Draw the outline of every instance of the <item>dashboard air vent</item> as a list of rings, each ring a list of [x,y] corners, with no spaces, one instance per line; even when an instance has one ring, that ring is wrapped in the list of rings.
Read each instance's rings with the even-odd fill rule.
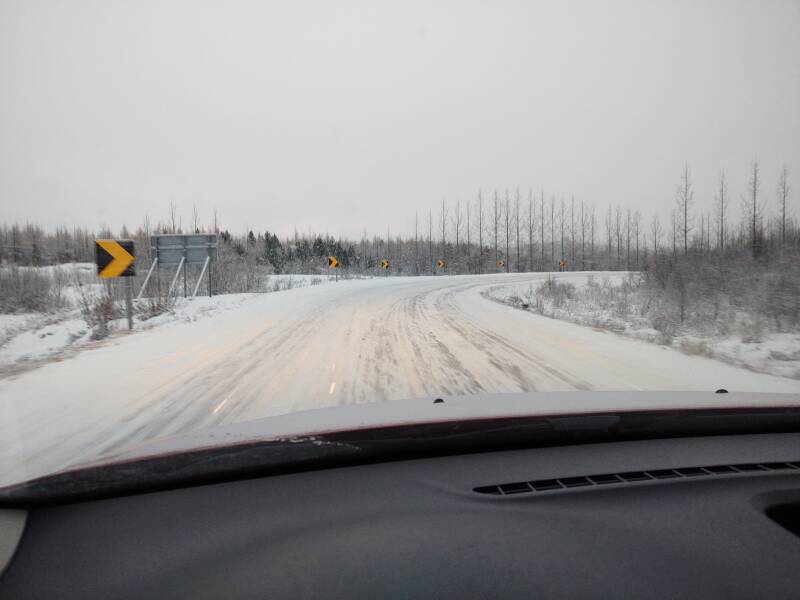
[[[477,487],[472,491],[482,494],[505,496],[523,493],[539,493],[579,487],[600,486],[627,483],[633,483],[668,479],[687,478],[720,475],[740,474],[758,472],[800,470],[800,461],[795,462],[774,462],[675,468],[591,475],[517,482]]]

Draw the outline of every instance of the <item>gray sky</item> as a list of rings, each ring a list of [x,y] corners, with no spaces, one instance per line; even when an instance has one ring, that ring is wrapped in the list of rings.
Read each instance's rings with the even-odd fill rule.
[[[719,169],[727,169],[733,199],[744,190],[748,163],[757,155],[763,168],[765,199],[774,204],[776,178],[782,163],[789,166],[796,213],[800,196],[800,1],[521,2],[412,2],[112,1],[82,2],[0,0],[0,220],[115,227],[164,219],[171,199],[187,221],[194,203],[205,223],[217,207],[223,226],[233,229],[314,230],[358,237],[362,231],[412,231],[414,215],[447,200],[474,200],[477,191],[518,187],[597,203],[624,202],[647,213],[670,211],[683,162],[692,167],[698,209],[708,210]]]

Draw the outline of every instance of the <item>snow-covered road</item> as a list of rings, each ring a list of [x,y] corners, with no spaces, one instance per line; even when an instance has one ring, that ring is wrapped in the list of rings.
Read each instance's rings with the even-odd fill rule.
[[[223,313],[188,324],[179,324],[115,337],[70,358],[0,381],[0,484],[22,480],[153,438],[220,424],[321,407],[426,396],[498,392],[569,390],[708,390],[800,392],[800,381],[758,374],[712,360],[525,312],[486,299],[480,292],[499,284],[541,279],[547,274],[396,278],[347,281],[263,295]],[[559,276],[583,280],[584,275],[567,273]]]

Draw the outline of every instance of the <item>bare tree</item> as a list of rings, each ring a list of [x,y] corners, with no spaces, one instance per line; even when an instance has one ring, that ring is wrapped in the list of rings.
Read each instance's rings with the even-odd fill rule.
[[[757,159],[752,162],[750,174],[748,181],[748,197],[743,200],[743,213],[746,215],[749,229],[751,249],[754,257],[758,255],[760,247],[759,233],[762,210],[761,204],[758,195],[761,183],[759,177],[759,165]]]
[[[635,258],[637,270],[639,267],[639,248],[640,228],[641,214],[639,211],[635,211],[633,218],[633,223],[635,238]]]
[[[684,254],[688,254],[688,245],[689,233],[692,229],[692,216],[691,212],[694,194],[691,178],[690,170],[687,163],[684,167],[681,177],[681,181],[677,191],[677,212],[684,250]]]
[[[606,216],[605,222],[607,241],[607,252],[608,268],[611,269],[612,246],[613,238],[613,209],[610,204]]]
[[[479,246],[479,273],[483,273],[483,241],[483,217],[484,215],[482,203],[482,193],[479,189],[478,198],[478,224]]]
[[[559,218],[560,236],[560,260],[562,265],[565,261],[565,240],[564,236],[565,226],[565,203],[562,197],[560,204]]]
[[[555,200],[554,196],[551,196],[550,209],[551,207],[551,217],[550,221],[551,225],[551,237],[550,235],[551,243],[551,270],[555,269]]]
[[[788,170],[785,164],[782,168],[777,188],[777,194],[780,216],[780,234],[781,248],[785,247],[786,241],[787,209],[787,203],[790,189],[788,182]]]
[[[193,203],[192,210],[192,222],[191,229],[193,233],[200,233],[199,226],[199,217],[196,205],[197,204]]]
[[[499,251],[498,242],[500,218],[500,206],[497,192],[495,189],[493,200],[493,214],[494,236],[494,244],[495,266],[497,268],[499,261]]]
[[[581,214],[580,218],[581,230],[581,270],[585,272],[585,245],[586,229],[588,216],[585,209],[585,202],[581,200]]]
[[[429,268],[431,273],[435,273],[434,269],[433,256],[433,247],[432,234],[433,226],[432,211],[429,209],[428,221],[429,229],[428,245],[429,253],[429,261],[428,259]]]
[[[540,210],[541,232],[541,268],[544,269],[545,267],[545,238],[544,234],[545,228],[544,197],[544,193],[542,190],[540,198]]]
[[[466,219],[466,225],[467,247],[467,258],[471,257],[471,233],[470,229],[471,225],[470,220],[470,202],[466,201],[465,205]]]
[[[529,192],[528,215],[529,239],[529,260],[528,271],[534,271],[533,246],[533,235],[535,216],[534,211],[533,194],[531,189]]]
[[[415,211],[414,239],[414,270],[416,274],[419,274],[418,253],[418,240],[419,242],[418,233],[418,211]]]
[[[516,253],[516,270],[517,272],[521,271],[520,264],[520,237],[519,233],[520,223],[520,192],[518,187],[516,191],[515,214],[515,231]]]
[[[658,213],[654,213],[652,218],[650,230],[653,243],[653,252],[657,257],[658,251],[659,236],[662,230],[661,225],[659,218]]]
[[[505,189],[505,244],[506,246],[505,259],[504,263],[506,272],[509,272],[510,250],[509,252],[510,234],[510,201],[508,189]]]
[[[678,225],[678,220],[676,215],[676,211],[673,209],[671,213],[671,224],[672,240],[673,256],[677,256],[677,247]]]
[[[570,257],[571,269],[575,262],[575,210],[574,195],[571,196],[570,215],[570,232],[571,252]]]
[[[590,222],[590,247],[591,249],[590,254],[591,268],[594,269],[595,259],[595,239],[596,217],[596,213],[595,206],[596,205],[592,204]]]
[[[176,233],[178,229],[178,221],[176,204],[174,200],[170,200],[169,207],[168,221],[170,230],[169,233]]]
[[[622,228],[622,209],[619,203],[616,207],[614,219],[614,232],[617,249],[617,268],[621,269],[621,250]]]
[[[720,172],[718,180],[718,187],[714,198],[715,202],[716,228],[718,248],[722,251],[724,251],[727,232],[727,213],[728,207],[727,182],[724,170]]]
[[[701,213],[700,216],[700,220],[699,243],[699,249],[701,254],[704,254],[705,236],[706,231],[705,215]]]
[[[630,270],[631,262],[630,263],[631,239],[632,215],[630,207],[627,207],[626,213],[625,224],[625,234],[626,242],[625,240],[626,250],[626,270]]]
[[[446,239],[447,217],[448,212],[446,206],[445,201],[443,198],[442,201],[440,216],[441,242],[441,255],[443,260],[446,260]]]
[[[460,200],[456,202],[456,207],[453,216],[453,222],[455,238],[455,252],[457,257],[459,256],[460,238],[462,218]]]

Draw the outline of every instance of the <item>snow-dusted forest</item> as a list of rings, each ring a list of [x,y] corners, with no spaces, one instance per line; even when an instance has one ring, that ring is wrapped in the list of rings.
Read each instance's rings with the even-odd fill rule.
[[[586,200],[516,190],[478,191],[474,200],[442,204],[414,216],[413,231],[364,234],[360,239],[333,238],[329,235],[297,232],[281,238],[266,227],[243,232],[230,232],[216,213],[206,223],[193,208],[184,216],[174,202],[165,207],[165,218],[153,222],[147,217],[139,228],[116,231],[61,227],[49,232],[32,223],[0,226],[0,310],[4,313],[50,313],[76,306],[100,336],[106,323],[119,316],[121,284],[98,284],[89,265],[80,272],[54,266],[92,263],[95,238],[114,237],[135,239],[137,251],[137,273],[133,285],[138,292],[150,264],[148,238],[151,233],[219,232],[220,255],[211,272],[211,289],[216,294],[274,291],[323,282],[328,274],[327,255],[339,258],[338,277],[440,275],[541,271],[630,271],[632,276],[576,289],[572,284],[555,282],[516,290],[506,298],[547,315],[618,330],[635,325],[651,332],[650,339],[664,343],[681,337],[684,350],[712,354],[709,346],[734,334],[745,340],[800,330],[800,230],[793,206],[788,171],[785,167],[767,176],[755,160],[740,189],[733,189],[725,172],[719,174],[714,198],[696,198],[688,165],[678,177],[673,203],[647,216],[622,205],[600,207]],[[151,318],[169,309],[174,299],[165,297],[173,269],[159,268],[137,308],[140,318]],[[186,278],[191,283],[199,276],[200,266],[190,266]],[[191,293],[192,284],[176,286],[175,296]],[[388,271],[380,267],[383,258],[391,262]],[[702,336],[693,347],[690,339],[689,334]]]

